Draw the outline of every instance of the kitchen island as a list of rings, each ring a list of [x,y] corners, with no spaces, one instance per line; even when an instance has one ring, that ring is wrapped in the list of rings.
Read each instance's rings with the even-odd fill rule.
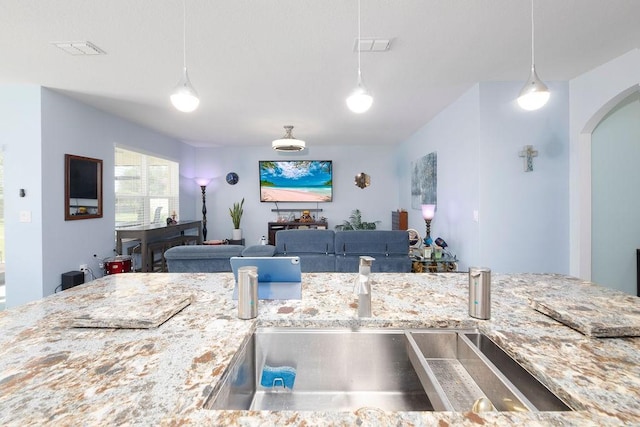
[[[531,308],[528,299],[540,295],[554,295],[567,300],[580,300],[585,293],[611,295],[607,309],[614,313],[620,301],[635,303],[631,298],[580,280],[560,275],[512,274],[492,276],[492,318],[484,321],[470,318],[467,309],[468,279],[465,273],[431,274],[373,273],[372,318],[358,319],[353,284],[357,274],[325,273],[303,273],[303,300],[260,301],[258,318],[251,320],[237,319],[237,302],[232,300],[233,278],[231,273],[135,273],[112,275],[0,313],[0,425],[409,425],[601,425],[640,424],[640,338],[591,338]],[[574,412],[386,412],[369,408],[346,412],[320,412],[218,411],[203,409],[203,405],[229,365],[238,347],[259,326],[382,328],[477,328],[492,339],[569,405]],[[116,328],[133,320],[157,320],[160,314],[170,318],[156,328],[142,321],[139,328]],[[173,315],[172,302],[190,300],[189,304]],[[79,322],[96,322],[94,327],[74,327]]]

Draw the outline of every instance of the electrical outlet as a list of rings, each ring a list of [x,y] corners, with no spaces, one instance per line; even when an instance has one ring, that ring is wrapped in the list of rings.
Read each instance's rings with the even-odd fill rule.
[[[80,264],[79,270],[82,272],[84,272],[88,270],[88,268],[87,264]]]

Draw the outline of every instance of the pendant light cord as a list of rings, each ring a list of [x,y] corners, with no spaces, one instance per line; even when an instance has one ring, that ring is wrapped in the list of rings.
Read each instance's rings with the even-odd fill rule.
[[[183,0],[183,68],[187,69],[186,68],[186,0]]]
[[[358,79],[360,82],[361,76],[361,57],[360,59],[361,53],[361,2],[362,1],[358,0],[358,40],[357,44],[358,56]]]
[[[533,68],[535,64],[534,55],[535,46],[534,29],[534,0],[531,0],[531,63]]]

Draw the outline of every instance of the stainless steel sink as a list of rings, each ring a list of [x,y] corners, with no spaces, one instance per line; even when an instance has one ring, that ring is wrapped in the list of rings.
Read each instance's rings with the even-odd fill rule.
[[[410,359],[436,411],[468,411],[481,399],[491,402],[491,410],[504,411],[567,411],[571,409],[485,335],[472,331],[411,330],[406,332]]]
[[[485,336],[474,330],[431,330],[366,329],[360,330],[334,329],[259,328],[240,347],[220,382],[214,387],[205,405],[206,409],[350,411],[365,407],[391,411],[469,411],[479,398],[489,399],[497,410],[571,410],[566,405]]]
[[[241,347],[234,362],[219,388],[214,391],[204,408],[215,409],[291,410],[353,410],[363,407],[373,407],[385,410],[410,411],[430,411],[432,407],[407,355],[406,339],[403,331],[382,329],[355,331],[339,329],[259,328]],[[260,385],[265,364],[272,367],[295,367],[296,376],[293,388],[285,388],[280,380],[267,387]]]

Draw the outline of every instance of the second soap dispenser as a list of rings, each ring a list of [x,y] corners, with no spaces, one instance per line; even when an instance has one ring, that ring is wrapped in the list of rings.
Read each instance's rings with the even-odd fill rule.
[[[358,317],[371,317],[371,287],[372,281],[370,275],[372,262],[376,259],[369,256],[360,256],[359,265],[359,271],[354,288],[354,292],[358,297]]]

